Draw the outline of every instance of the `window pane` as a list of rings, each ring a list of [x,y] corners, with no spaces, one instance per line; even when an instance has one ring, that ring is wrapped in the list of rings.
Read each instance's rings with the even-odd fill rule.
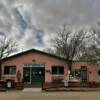
[[[4,67],[4,74],[9,74],[9,67],[5,66],[7,67]]]
[[[81,72],[80,69],[75,69],[75,75],[76,77],[80,77],[81,76]]]
[[[64,74],[64,67],[58,67],[59,71],[59,74]]]
[[[16,66],[5,66],[4,69],[4,74],[16,74]]]
[[[11,69],[10,70],[9,74],[16,74],[16,68],[17,67],[13,66],[9,68]]]
[[[57,74],[57,68],[58,67],[54,66],[52,68],[52,74]]]
[[[100,71],[98,71],[98,75],[100,75]]]
[[[52,74],[64,74],[64,67],[62,66],[52,66]]]

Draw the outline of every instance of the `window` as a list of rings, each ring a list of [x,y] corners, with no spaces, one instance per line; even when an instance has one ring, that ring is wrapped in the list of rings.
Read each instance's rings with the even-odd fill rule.
[[[52,74],[64,74],[64,67],[62,66],[52,66]]]
[[[79,69],[75,69],[75,75],[76,77],[80,77],[81,75],[81,70]]]
[[[100,75],[100,71],[98,71],[98,75]]]
[[[5,66],[4,69],[4,74],[16,74],[16,66]]]

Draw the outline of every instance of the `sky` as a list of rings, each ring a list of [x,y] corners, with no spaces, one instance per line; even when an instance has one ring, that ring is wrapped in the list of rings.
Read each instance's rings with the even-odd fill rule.
[[[20,46],[21,49],[27,49],[34,48],[42,50],[51,46],[49,41],[52,36],[53,38],[53,36],[55,32],[58,28],[59,27],[64,24],[68,25],[68,26],[76,28],[90,26],[94,24],[98,21],[100,20],[100,0],[0,0],[0,34],[4,33],[5,34],[12,37],[17,41]]]

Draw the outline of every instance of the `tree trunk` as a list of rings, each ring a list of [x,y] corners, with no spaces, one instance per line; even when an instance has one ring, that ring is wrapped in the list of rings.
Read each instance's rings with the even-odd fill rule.
[[[67,63],[68,67],[68,74],[69,80],[71,80],[71,76],[73,76],[72,73],[72,63],[74,62],[70,61]]]
[[[72,68],[72,61],[70,61],[66,64],[68,65],[68,70],[70,70],[71,72]]]

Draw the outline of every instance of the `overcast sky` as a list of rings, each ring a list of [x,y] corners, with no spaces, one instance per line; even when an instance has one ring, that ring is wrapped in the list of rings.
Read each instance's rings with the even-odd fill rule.
[[[21,47],[21,48],[25,49],[34,48],[43,49],[48,47],[49,45],[48,41],[56,29],[60,26],[65,23],[69,26],[74,27],[90,26],[94,24],[98,21],[100,20],[100,0],[0,0],[0,32],[1,34],[4,33],[8,35],[13,36],[19,43]]]

